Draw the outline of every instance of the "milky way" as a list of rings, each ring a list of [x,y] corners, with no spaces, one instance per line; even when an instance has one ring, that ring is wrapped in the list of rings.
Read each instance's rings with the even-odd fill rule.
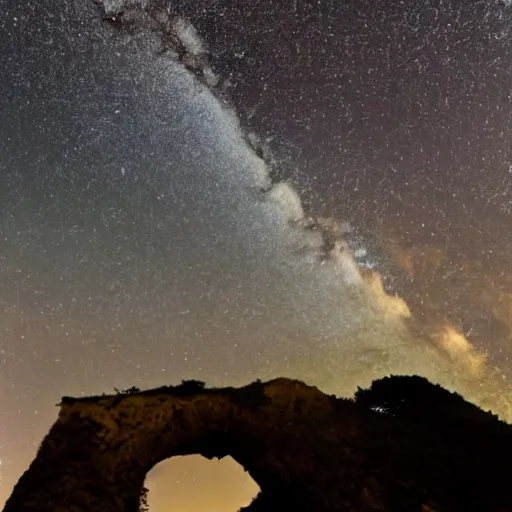
[[[118,28],[120,2],[107,3],[108,23],[94,2],[67,1],[22,5],[0,0],[4,14],[0,28],[1,60],[0,209],[0,503],[4,501],[55,416],[59,396],[107,392],[133,385],[146,388],[196,377],[214,385],[239,384],[258,377],[293,376],[346,396],[375,378],[392,373],[421,373],[509,418],[508,362],[512,293],[510,268],[512,184],[510,140],[512,60],[509,11],[503,3],[445,2],[407,10],[390,0],[371,10],[362,4],[296,2],[290,12],[263,0],[242,10],[220,2],[159,8],[151,24],[137,11],[136,26]],[[174,462],[156,470],[154,480],[180,492],[207,488],[207,466],[193,459],[185,469]],[[228,487],[205,502],[211,507],[231,506]],[[182,495],[173,502],[167,495],[151,504],[156,509],[186,503]],[[228,464],[215,471],[231,481],[233,468]],[[251,482],[238,475],[241,490],[254,492]],[[163,34],[154,29],[154,19],[175,31]],[[181,486],[180,473],[197,477]],[[198,511],[205,501],[189,505]]]

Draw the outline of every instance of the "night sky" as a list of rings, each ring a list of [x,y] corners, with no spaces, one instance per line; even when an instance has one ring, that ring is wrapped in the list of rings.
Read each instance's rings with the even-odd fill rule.
[[[169,20],[179,20],[189,48],[207,46],[219,84],[212,90],[162,48],[159,34],[143,24],[129,31],[106,24],[93,0],[0,1],[0,294],[0,507],[29,463],[56,415],[60,396],[101,393],[134,386],[148,388],[194,378],[212,385],[237,385],[281,375],[300,378],[342,396],[389,373],[420,373],[511,420],[512,289],[512,7],[500,1],[428,0],[422,3],[294,0],[285,5],[270,0],[173,2]],[[152,511],[234,511],[256,494],[256,486],[236,464],[189,458],[164,462],[148,476]],[[309,215],[316,218],[336,241],[327,248],[319,229],[307,229]],[[247,143],[248,136],[260,139],[257,153]],[[106,6],[115,10],[123,1],[110,1]]]

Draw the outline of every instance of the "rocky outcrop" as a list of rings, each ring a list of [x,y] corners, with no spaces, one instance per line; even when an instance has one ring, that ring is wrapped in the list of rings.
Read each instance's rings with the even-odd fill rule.
[[[58,419],[44,440],[33,463],[18,483],[3,511],[94,512],[136,512],[146,473],[158,462],[177,455],[200,454],[208,458],[231,456],[245,468],[261,488],[261,493],[246,511],[408,511],[512,511],[512,492],[508,483],[508,463],[512,454],[511,427],[452,394],[419,378],[391,378],[359,392],[355,400],[337,399],[299,381],[279,379],[264,383],[256,382],[241,388],[205,389],[202,383],[190,380],[182,385],[141,392],[134,388],[118,394],[78,399],[63,398]],[[442,422],[448,410],[447,428]]]

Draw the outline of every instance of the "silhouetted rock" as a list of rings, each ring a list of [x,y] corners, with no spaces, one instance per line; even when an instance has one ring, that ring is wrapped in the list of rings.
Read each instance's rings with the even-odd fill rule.
[[[512,490],[508,484],[508,465],[512,451],[512,428],[454,394],[419,377],[393,377],[374,382],[370,390],[359,390],[355,400],[337,399],[299,381],[279,379],[264,383],[258,381],[242,388],[206,389],[200,381],[186,381],[180,386],[137,392],[133,387],[116,395],[62,400],[59,417],[44,440],[33,463],[18,483],[4,510],[8,512],[52,511],[83,512],[89,511],[136,512],[147,472],[160,461],[176,455],[199,454],[209,458],[231,456],[246,469],[262,491],[243,512],[282,511],[304,512],[341,511],[444,512],[474,511],[512,511]]]

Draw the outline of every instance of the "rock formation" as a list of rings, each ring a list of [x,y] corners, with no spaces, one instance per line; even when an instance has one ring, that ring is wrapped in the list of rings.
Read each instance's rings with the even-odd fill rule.
[[[231,456],[246,469],[261,488],[261,493],[245,511],[361,511],[423,512],[432,511],[512,511],[512,491],[508,482],[508,464],[512,450],[511,427],[453,394],[418,377],[393,377],[378,381],[368,390],[359,390],[355,400],[337,399],[299,381],[278,379],[264,383],[256,382],[241,388],[206,389],[201,382],[188,381],[179,386],[143,391],[134,388],[118,394],[76,399],[65,397],[61,401],[59,417],[44,440],[33,463],[19,481],[3,512],[104,512],[136,512],[146,473],[158,462],[177,455],[200,454],[209,458]]]

